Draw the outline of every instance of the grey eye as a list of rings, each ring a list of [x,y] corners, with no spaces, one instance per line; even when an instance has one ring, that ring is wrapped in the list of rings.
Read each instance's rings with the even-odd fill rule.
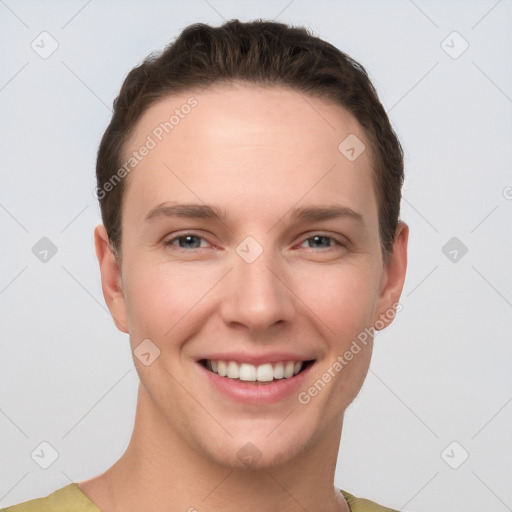
[[[313,248],[321,248],[328,247],[332,245],[333,245],[333,238],[325,235],[316,235],[314,236],[309,238],[304,241],[308,243],[308,247]]]

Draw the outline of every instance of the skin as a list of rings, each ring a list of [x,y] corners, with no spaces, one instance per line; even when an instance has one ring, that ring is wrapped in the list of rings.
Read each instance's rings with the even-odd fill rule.
[[[399,300],[406,272],[408,226],[399,222],[391,258],[384,264],[379,243],[378,212],[372,179],[372,160],[367,137],[355,118],[340,106],[285,88],[235,84],[216,84],[205,91],[169,96],[157,102],[144,114],[126,148],[127,154],[143,145],[149,133],[193,95],[199,103],[133,170],[127,179],[122,215],[122,265],[113,257],[103,225],[95,229],[95,241],[105,299],[119,330],[129,333],[132,352],[147,337],[162,351],[148,367],[133,357],[140,381],[134,430],[127,451],[107,472],[78,486],[104,511],[270,511],[349,511],[347,503],[333,485],[344,412],[360,390],[371,360],[371,341],[305,406],[294,395],[270,406],[238,404],[212,388],[199,369],[197,359],[209,351],[239,351],[253,354],[274,351],[290,351],[316,359],[301,390],[307,390],[350,346],[353,340]],[[222,207],[229,216],[222,221],[208,218],[158,217],[146,222],[145,217],[151,209],[163,204],[192,203]],[[348,217],[317,221],[292,221],[289,211],[300,206],[330,206],[337,204],[361,213],[362,223]],[[339,142],[354,133],[368,148],[352,163],[338,149]],[[246,263],[235,249],[249,235],[261,245],[263,252],[253,263]],[[257,448],[260,458],[249,468],[236,454],[250,441]],[[163,244],[184,232],[200,237],[184,240]]]

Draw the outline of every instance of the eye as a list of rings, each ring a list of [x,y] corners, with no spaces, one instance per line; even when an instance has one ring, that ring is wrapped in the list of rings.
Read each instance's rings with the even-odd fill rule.
[[[310,237],[305,240],[301,245],[301,248],[305,244],[307,244],[307,248],[318,248],[322,249],[331,247],[336,245],[339,246],[344,246],[341,242],[330,236],[318,234]]]
[[[173,246],[177,247],[181,249],[196,249],[205,247],[207,245],[202,245],[202,241],[205,244],[209,244],[204,238],[194,234],[188,234],[184,234],[177,236],[165,241],[164,244],[166,246]]]

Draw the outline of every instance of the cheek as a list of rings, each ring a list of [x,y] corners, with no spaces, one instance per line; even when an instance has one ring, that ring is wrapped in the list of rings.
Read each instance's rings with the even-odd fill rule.
[[[199,272],[191,266],[187,268],[182,265],[174,265],[168,262],[158,263],[139,258],[136,264],[127,266],[125,292],[127,314],[130,319],[131,330],[130,334],[135,337],[152,338],[156,340],[173,337],[173,333],[183,328],[193,316],[194,309],[201,300],[214,285],[217,278],[217,272],[213,271],[209,272]]]
[[[316,411],[328,424],[336,420],[357,395],[363,384],[370,364],[373,342],[370,329],[376,305],[375,278],[370,269],[363,270],[348,265],[329,272],[323,272],[323,278],[313,272],[304,275],[301,281],[300,297],[309,297],[305,303],[314,313],[310,318],[317,317],[316,326],[321,330],[325,343],[326,355],[307,380],[298,397],[299,402],[312,408],[306,410],[310,413]]]
[[[336,267],[334,266],[328,268],[320,266],[316,267],[312,266],[306,270],[295,276],[295,287],[298,296],[323,324],[329,337],[342,341],[348,336],[356,335],[372,322],[377,299],[376,290],[376,277],[370,266],[365,266],[343,263]]]

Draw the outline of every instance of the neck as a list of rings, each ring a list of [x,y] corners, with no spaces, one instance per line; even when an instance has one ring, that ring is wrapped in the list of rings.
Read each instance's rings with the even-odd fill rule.
[[[342,420],[314,445],[303,450],[300,455],[285,463],[264,469],[235,469],[220,465],[192,447],[174,432],[158,413],[142,385],[140,385],[134,429],[129,445],[120,459],[102,475],[80,484],[80,488],[104,512],[128,512],[146,510],[157,512],[183,511],[196,512],[263,510],[270,512],[295,512],[307,510],[321,510],[327,512],[348,512],[349,508],[341,494],[335,490],[333,483],[342,424]]]

